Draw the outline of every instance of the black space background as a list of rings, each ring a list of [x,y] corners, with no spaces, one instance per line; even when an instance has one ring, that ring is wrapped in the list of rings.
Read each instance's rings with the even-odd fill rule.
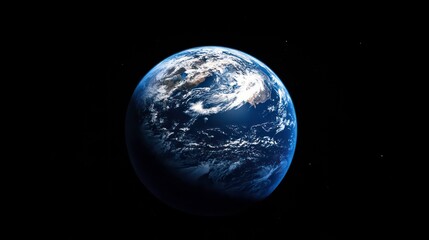
[[[266,239],[282,236],[288,239],[347,239],[351,236],[364,236],[390,234],[395,231],[395,214],[388,203],[398,185],[391,171],[393,155],[390,126],[392,110],[389,100],[395,94],[388,90],[392,83],[392,53],[384,38],[356,35],[335,37],[316,34],[305,38],[290,34],[259,34],[243,31],[202,31],[190,33],[157,34],[136,30],[132,32],[118,27],[99,32],[96,26],[59,37],[65,42],[55,40],[54,61],[57,72],[67,76],[64,80],[50,83],[54,97],[49,101],[52,131],[49,156],[62,171],[55,171],[56,179],[49,179],[57,193],[47,203],[54,221],[60,225],[59,239],[80,239],[90,235],[99,239],[117,236],[121,239],[163,239],[169,236],[188,239]],[[124,118],[128,102],[137,84],[150,69],[166,57],[185,49],[205,45],[213,45],[235,48],[256,57],[268,66],[282,79],[294,102],[298,121],[298,140],[292,164],[284,180],[269,198],[236,216],[210,218],[188,215],[170,208],[151,195],[139,181],[132,168],[127,155],[124,134]]]

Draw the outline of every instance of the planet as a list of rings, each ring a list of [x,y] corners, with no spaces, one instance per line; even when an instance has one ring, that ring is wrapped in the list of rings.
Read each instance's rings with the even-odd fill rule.
[[[129,157],[136,174],[147,190],[167,206],[186,214],[213,216],[236,214],[269,197],[282,181],[291,165],[297,141],[297,119],[291,97],[281,79],[266,65],[251,55],[235,49],[218,46],[203,46],[184,50],[168,57],[152,68],[140,81],[133,92],[127,110],[125,122],[125,137]]]

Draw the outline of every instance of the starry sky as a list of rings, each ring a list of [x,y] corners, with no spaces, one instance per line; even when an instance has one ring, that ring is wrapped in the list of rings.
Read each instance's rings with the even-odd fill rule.
[[[314,237],[322,239],[345,239],[344,233],[354,233],[365,236],[371,229],[380,230],[379,222],[393,215],[385,203],[393,190],[392,179],[382,172],[387,171],[392,152],[388,148],[389,130],[386,124],[391,108],[389,100],[393,93],[386,91],[388,62],[384,42],[378,39],[361,36],[326,37],[322,36],[301,38],[294,35],[280,34],[258,34],[242,31],[229,31],[163,34],[130,33],[114,39],[108,37],[119,33],[107,31],[97,37],[79,38],[62,52],[78,59],[69,61],[62,68],[71,75],[72,82],[55,86],[70,93],[71,98],[55,106],[68,120],[68,128],[62,133],[70,136],[66,144],[53,143],[51,158],[68,163],[63,177],[64,201],[57,211],[67,224],[64,236],[77,239],[88,231],[100,237],[118,234],[124,238],[152,234],[161,238],[170,234],[198,239],[257,239],[274,237],[280,234],[286,236]],[[272,69],[284,83],[293,100],[298,120],[298,140],[292,165],[283,181],[269,198],[238,215],[212,218],[187,215],[161,203],[144,188],[133,171],[127,155],[124,134],[124,120],[127,104],[136,85],[149,70],[164,58],[185,49],[206,45],[214,45],[235,48],[256,57]],[[366,219],[360,224],[356,224],[356,219]]]

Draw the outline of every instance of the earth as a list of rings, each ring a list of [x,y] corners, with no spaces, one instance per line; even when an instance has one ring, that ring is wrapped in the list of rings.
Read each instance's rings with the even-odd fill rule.
[[[125,124],[127,147],[131,162],[136,173],[141,181],[152,194],[169,206],[187,213],[201,215],[222,215],[235,213],[254,203],[267,198],[276,188],[285,176],[292,162],[297,138],[297,120],[292,100],[284,84],[270,68],[257,59],[239,50],[224,47],[208,46],[188,49],[170,56],[151,69],[138,84],[129,103]]]

